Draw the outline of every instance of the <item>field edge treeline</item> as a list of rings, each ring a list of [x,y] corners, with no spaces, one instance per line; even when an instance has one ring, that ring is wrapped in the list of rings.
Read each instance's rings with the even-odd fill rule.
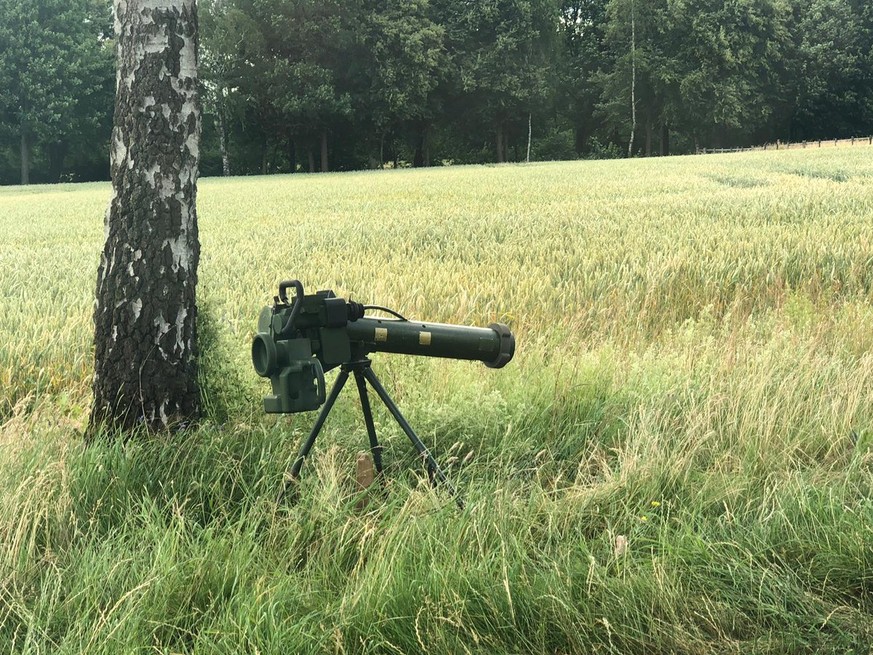
[[[450,0],[203,0],[199,3],[204,112],[202,172],[207,175],[344,170],[395,166],[656,155],[775,142],[869,135],[873,128],[873,7],[861,0],[759,0],[740,4],[711,0],[501,0],[461,3]],[[107,0],[0,1],[0,184],[107,179],[114,73],[111,3]]]

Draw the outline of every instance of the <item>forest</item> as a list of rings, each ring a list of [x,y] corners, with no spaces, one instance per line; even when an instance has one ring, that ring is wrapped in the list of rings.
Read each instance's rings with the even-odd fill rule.
[[[207,176],[260,174],[536,160],[654,156],[783,141],[873,135],[873,4],[860,0],[200,0],[199,15],[203,126],[200,173]],[[107,180],[115,84],[112,6],[108,0],[0,0],[0,184]]]

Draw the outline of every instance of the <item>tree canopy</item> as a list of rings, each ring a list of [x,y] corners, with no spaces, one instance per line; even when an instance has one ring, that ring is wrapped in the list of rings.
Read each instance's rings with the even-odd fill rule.
[[[338,170],[376,166],[524,160],[530,123],[533,159],[620,156],[640,156],[693,151],[699,147],[745,146],[770,141],[844,137],[873,134],[873,7],[861,0],[294,0],[201,0],[204,136],[202,166],[205,175]],[[108,0],[0,0],[0,182],[16,183],[27,170],[35,181],[105,178],[112,98],[111,31]]]
[[[63,161],[68,155],[87,167],[93,165],[86,153],[93,152],[95,140],[103,152],[101,174],[108,175],[108,137],[112,112],[113,50],[107,43],[110,16],[107,4],[101,0],[0,0],[0,134],[5,145],[17,155],[21,179],[26,182],[34,165],[42,167],[39,177],[58,178],[65,172]],[[34,149],[40,147],[39,160],[33,161]]]

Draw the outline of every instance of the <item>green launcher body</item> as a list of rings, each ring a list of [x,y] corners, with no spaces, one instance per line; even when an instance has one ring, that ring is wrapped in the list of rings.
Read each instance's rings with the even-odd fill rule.
[[[507,338],[500,335],[508,333],[508,328],[504,331],[498,324],[485,328],[445,324],[363,318],[348,324],[347,331],[350,342],[364,348],[368,352],[381,352],[480,361],[494,368],[502,367],[508,360],[504,342]]]
[[[364,317],[368,309],[382,309],[339,298],[329,289],[305,296],[299,281],[281,282],[274,304],[262,309],[252,347],[252,361],[257,374],[270,379],[273,393],[263,399],[265,411],[269,413],[294,413],[315,410],[326,400],[324,373],[336,367],[364,360],[370,353],[379,352],[479,361],[492,368],[501,368],[513,358],[515,347],[514,335],[506,325],[495,323],[484,328],[396,319]],[[297,290],[297,297],[290,303],[285,293],[291,286]]]

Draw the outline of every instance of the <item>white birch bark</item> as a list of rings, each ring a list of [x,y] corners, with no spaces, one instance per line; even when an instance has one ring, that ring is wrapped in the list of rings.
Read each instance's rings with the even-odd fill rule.
[[[114,10],[117,51],[116,99],[110,164],[114,191],[105,218],[106,239],[99,267],[95,311],[95,347],[94,402],[91,418],[92,429],[105,423],[124,428],[142,424],[155,429],[165,429],[197,418],[200,406],[196,377],[196,289],[199,254],[196,197],[201,121],[197,76],[198,42],[196,0],[114,0]]]
[[[628,149],[628,158],[632,157],[636,126],[636,105],[635,92],[636,70],[635,45],[635,5],[634,0],[631,0],[631,56],[632,68],[631,91],[631,113],[632,123]]]

